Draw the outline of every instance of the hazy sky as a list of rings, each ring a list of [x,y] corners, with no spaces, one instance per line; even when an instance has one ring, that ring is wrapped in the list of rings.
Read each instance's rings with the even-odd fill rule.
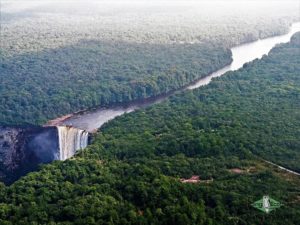
[[[96,40],[123,41],[143,43],[162,43],[206,41],[216,39],[222,41],[234,36],[232,43],[237,43],[246,36],[267,36],[277,33],[292,22],[300,20],[300,1],[292,0],[287,1],[271,0],[245,0],[207,1],[143,0],[133,1],[123,0],[35,0],[1,0],[1,19],[1,47],[11,53],[28,51],[40,49],[57,47],[75,43],[83,39]]]

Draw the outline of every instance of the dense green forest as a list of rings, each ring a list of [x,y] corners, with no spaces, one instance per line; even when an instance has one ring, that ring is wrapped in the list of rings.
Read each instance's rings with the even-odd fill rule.
[[[292,1],[284,4],[277,1],[271,3],[265,2],[242,2],[198,1],[194,2],[174,1],[159,2],[119,1],[116,5],[107,0],[105,4],[100,1],[75,0],[71,5],[69,0],[51,1],[14,1],[4,0],[1,8],[0,85],[0,124],[42,124],[48,120],[83,109],[99,106],[103,106],[145,98],[176,89],[221,67],[230,62],[230,47],[263,38],[287,33],[291,23],[299,20],[298,5]]]
[[[299,132],[300,90],[300,32],[292,38],[292,43],[281,45],[272,50],[270,55],[245,65],[240,71],[230,72],[206,86],[195,90],[177,94],[165,102],[120,117],[106,124],[100,133],[95,136],[92,145],[72,158],[63,162],[58,161],[44,166],[38,171],[29,174],[8,187],[1,185],[0,198],[0,224],[171,224],[266,224],[291,225],[299,223],[300,211],[300,179],[263,162],[261,158],[270,160],[300,172]],[[261,198],[265,193],[285,205],[267,215],[251,207],[251,203]],[[200,183],[182,183],[179,178],[189,178],[193,175],[200,175]]]
[[[113,42],[83,41],[77,45],[69,46],[57,49],[52,49],[38,53],[30,53],[13,57],[3,57],[0,61],[0,92],[1,98],[0,103],[0,124],[40,124],[51,118],[96,106],[104,106],[109,104],[132,101],[168,92],[181,87],[222,67],[231,62],[231,51],[219,45],[207,44],[177,44],[167,45],[119,43]]]
[[[140,110],[135,113],[126,115],[112,121],[102,128],[103,133],[100,139],[102,144],[114,152],[119,159],[124,159],[132,157],[157,155],[164,154],[171,156],[181,152],[190,157],[199,156],[203,157],[219,155],[228,155],[237,154],[241,156],[246,156],[252,153],[300,172],[300,154],[299,150],[300,140],[300,120],[299,116],[300,102],[300,81],[299,70],[300,66],[298,35],[293,36],[292,44],[282,45],[272,50],[269,56],[245,65],[242,70],[227,73],[224,77],[218,78],[208,85],[198,89],[171,97],[169,101],[153,106],[146,110]]]

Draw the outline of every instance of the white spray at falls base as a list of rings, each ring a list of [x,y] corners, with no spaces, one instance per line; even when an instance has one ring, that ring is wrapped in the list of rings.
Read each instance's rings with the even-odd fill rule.
[[[79,129],[69,126],[57,126],[58,131],[59,147],[59,154],[58,159],[61,160],[65,160],[71,157],[75,154],[77,150],[85,148],[88,144],[88,137],[89,133],[87,131]]]

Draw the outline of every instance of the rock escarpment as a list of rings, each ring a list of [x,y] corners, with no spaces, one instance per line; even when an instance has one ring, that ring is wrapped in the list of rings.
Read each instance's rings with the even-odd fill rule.
[[[55,160],[65,160],[73,156],[76,152],[78,150],[86,147],[88,143],[88,132],[72,127],[58,126],[60,127],[35,127],[30,126],[26,127],[0,127],[0,180],[6,183],[11,183],[21,176],[29,172],[37,169],[39,164],[49,163]]]

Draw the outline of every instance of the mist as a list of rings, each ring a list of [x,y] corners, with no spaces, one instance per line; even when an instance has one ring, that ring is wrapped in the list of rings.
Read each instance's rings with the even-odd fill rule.
[[[40,51],[44,49],[53,48],[74,44],[81,40],[98,40],[121,41],[139,43],[159,43],[163,44],[204,42],[216,39],[222,42],[227,41],[229,46],[239,44],[239,38],[228,41],[233,34],[244,33],[243,35],[254,34],[262,38],[268,36],[285,32],[291,22],[299,21],[299,5],[297,1],[191,1],[91,1],[74,1],[70,0],[58,1],[39,1],[21,0],[19,1],[2,1],[1,32],[2,49],[9,55],[35,51]]]

